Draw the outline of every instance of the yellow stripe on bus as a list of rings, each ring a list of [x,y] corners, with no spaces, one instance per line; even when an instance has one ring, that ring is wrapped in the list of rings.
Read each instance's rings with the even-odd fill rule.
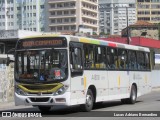
[[[84,76],[84,89],[86,89],[86,76]]]
[[[120,76],[118,76],[118,87],[120,87]]]

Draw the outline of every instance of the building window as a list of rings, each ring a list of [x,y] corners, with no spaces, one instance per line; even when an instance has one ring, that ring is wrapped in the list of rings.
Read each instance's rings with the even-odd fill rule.
[[[77,20],[75,18],[71,18],[71,22],[75,22]]]
[[[57,19],[57,23],[62,23],[62,19],[60,18],[61,19]]]
[[[54,13],[52,10],[51,15],[55,15],[55,11]]]
[[[33,31],[36,31],[36,28],[33,28]]]
[[[44,9],[44,5],[39,6],[42,8],[40,9]]]
[[[55,31],[57,29],[55,27],[51,27],[51,31]]]
[[[69,3],[67,2],[68,3],[64,3],[64,7],[69,7]]]
[[[55,23],[55,19],[53,19],[52,18],[51,23]]]
[[[76,28],[76,26],[71,26],[71,30],[75,30]]]
[[[62,3],[58,3],[57,5],[58,9],[59,7],[63,7],[63,4]]]
[[[17,10],[21,10],[21,7],[17,7]]]
[[[36,6],[34,4],[33,9],[36,9]]]
[[[41,31],[44,31],[44,28],[41,28]]]
[[[33,13],[33,16],[36,17],[36,13]]]
[[[75,14],[75,10],[74,12],[72,9],[71,14]]]
[[[69,11],[64,11],[64,15],[70,14],[69,13]]]
[[[61,31],[62,30],[62,26],[58,26],[60,27],[57,27],[57,30]]]
[[[55,4],[51,4],[51,8],[55,8]]]
[[[58,15],[62,15],[62,11],[58,11],[57,14]]]
[[[74,7],[75,6],[75,2],[73,2],[69,4],[71,5],[69,6]]]
[[[64,22],[69,22],[69,20],[70,19],[66,18],[65,17]]]
[[[13,11],[13,7],[11,7],[10,10]]]
[[[69,30],[69,26],[64,26],[64,30]]]

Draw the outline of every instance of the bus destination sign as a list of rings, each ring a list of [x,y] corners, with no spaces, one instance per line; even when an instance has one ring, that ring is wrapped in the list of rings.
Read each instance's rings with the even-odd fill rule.
[[[37,48],[52,47],[66,47],[67,44],[66,39],[67,38],[61,37],[55,37],[51,38],[36,38],[21,40],[18,42],[18,47],[17,45],[18,49],[20,49],[33,48]]]
[[[43,46],[54,45],[52,46],[57,45],[62,45],[63,41],[62,43],[62,40],[41,40],[37,41],[27,41],[23,42],[22,46],[24,47],[35,46],[33,47],[39,46]]]

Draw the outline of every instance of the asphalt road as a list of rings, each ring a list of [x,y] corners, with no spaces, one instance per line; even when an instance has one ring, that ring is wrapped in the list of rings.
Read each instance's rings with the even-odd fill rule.
[[[92,111],[93,112],[81,112],[79,106],[75,106],[66,108],[55,108],[53,109],[49,112],[44,114],[39,112],[38,108],[28,107],[23,106],[19,107],[15,107],[3,110],[0,110],[0,112],[4,112],[4,111],[13,113],[19,111],[17,112],[24,113],[38,113],[38,115],[42,115],[42,118],[32,118],[34,117],[27,118],[23,118],[25,120],[51,120],[49,119],[56,120],[74,120],[83,119],[83,120],[87,118],[87,120],[93,119],[98,120],[103,119],[103,120],[107,119],[116,120],[134,119],[139,120],[137,119],[147,120],[145,119],[151,120],[160,119],[159,117],[156,117],[156,115],[159,115],[160,117],[160,91],[154,91],[150,93],[142,96],[137,99],[137,103],[133,105],[126,104],[122,104],[120,101],[120,100],[115,101],[111,101],[105,102],[101,105],[95,107]],[[18,120],[23,119],[21,118],[14,117],[10,118],[0,118],[0,119],[4,120],[9,119]],[[143,114],[145,116],[141,117],[140,114],[142,115]],[[146,114],[150,116],[148,118],[146,115]],[[126,117],[127,114],[130,117]]]

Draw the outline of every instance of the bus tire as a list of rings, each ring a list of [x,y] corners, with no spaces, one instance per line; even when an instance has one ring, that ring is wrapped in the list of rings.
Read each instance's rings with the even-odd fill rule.
[[[82,111],[87,112],[91,111],[93,109],[94,99],[93,94],[91,90],[92,89],[88,89],[87,93],[86,98],[85,104],[84,104],[80,106],[82,110]]]
[[[134,84],[133,86],[132,84],[130,97],[128,100],[128,103],[131,104],[135,104],[136,103],[137,95],[137,90]]]
[[[51,107],[49,106],[38,106],[38,108],[40,111],[45,113],[46,112],[47,112],[51,110]]]

